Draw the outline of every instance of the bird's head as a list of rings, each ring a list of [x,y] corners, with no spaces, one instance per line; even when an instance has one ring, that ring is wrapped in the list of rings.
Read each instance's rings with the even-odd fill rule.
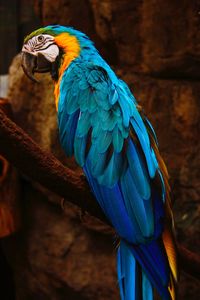
[[[37,81],[34,76],[34,72],[41,73],[50,72],[54,80],[57,81],[62,74],[69,65],[75,58],[79,57],[81,51],[87,48],[93,47],[91,42],[86,35],[72,28],[56,25],[44,27],[33,32],[26,37],[22,49],[22,67],[25,73],[28,77],[34,81]]]

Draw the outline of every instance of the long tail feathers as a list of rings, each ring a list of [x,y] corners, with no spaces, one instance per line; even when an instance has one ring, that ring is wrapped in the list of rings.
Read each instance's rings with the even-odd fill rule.
[[[117,266],[118,280],[120,291],[121,300],[139,300],[137,299],[153,300],[153,289],[151,283],[148,279],[146,275],[138,263],[135,259],[130,249],[127,244],[121,241],[120,245],[118,249],[117,260]]]
[[[169,231],[165,230],[163,234],[163,248],[160,248],[162,241],[154,241],[145,246],[132,246],[121,240],[118,250],[117,257],[117,262],[118,284],[119,284],[121,300],[154,300],[153,291],[153,286],[161,296],[162,299],[169,300],[176,300],[177,267],[176,264],[176,253],[174,247],[173,237]],[[161,251],[166,250],[166,254]]]

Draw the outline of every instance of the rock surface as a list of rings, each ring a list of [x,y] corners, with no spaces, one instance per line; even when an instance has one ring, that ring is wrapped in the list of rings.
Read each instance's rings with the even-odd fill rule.
[[[56,23],[72,25],[86,32],[92,37],[107,60],[114,65],[114,70],[128,83],[153,125],[157,134],[161,151],[168,167],[171,178],[172,196],[175,201],[174,209],[176,220],[178,240],[189,249],[198,252],[200,246],[199,235],[199,196],[200,192],[199,173],[200,165],[199,122],[200,112],[199,97],[200,93],[199,80],[199,8],[195,1],[186,0],[180,3],[171,1],[164,2],[160,0],[136,1],[86,0],[82,1],[60,0],[55,2],[35,0],[35,8],[43,24]],[[111,237],[97,231],[95,227],[86,228],[71,207],[65,210],[65,214],[53,204],[55,195],[43,191],[31,183],[23,180],[23,199],[22,208],[24,225],[19,233],[3,242],[16,275],[17,299],[23,300],[32,299],[88,299],[114,300],[119,299],[115,267],[114,241]],[[48,75],[40,75],[41,83],[37,86],[26,79],[20,68],[20,58],[16,57],[10,69],[10,79],[9,98],[12,104],[16,121],[23,128],[43,147],[51,151],[60,159],[71,168],[77,168],[76,164],[65,157],[59,145],[51,80]],[[179,299],[195,299],[200,293],[198,282],[182,273],[179,294]]]
[[[61,0],[54,2],[47,0],[35,0],[35,8],[41,19],[43,24],[58,23],[73,26],[84,31],[92,37],[97,43],[100,49],[109,61],[134,68],[134,72],[144,73],[153,76],[165,78],[200,78],[200,33],[199,29],[200,19],[200,5],[198,1],[173,1],[151,0],[145,1],[137,0],[133,1],[127,0],[120,1],[106,0],[85,0],[79,1],[75,0]]]

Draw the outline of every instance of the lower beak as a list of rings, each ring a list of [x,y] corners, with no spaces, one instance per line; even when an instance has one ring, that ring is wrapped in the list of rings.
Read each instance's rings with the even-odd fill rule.
[[[36,72],[41,73],[50,72],[52,68],[52,63],[50,62],[41,54],[40,53],[36,56],[30,53],[26,52],[22,52],[21,63],[24,72],[32,81],[37,82],[39,81],[34,77],[34,73]]]

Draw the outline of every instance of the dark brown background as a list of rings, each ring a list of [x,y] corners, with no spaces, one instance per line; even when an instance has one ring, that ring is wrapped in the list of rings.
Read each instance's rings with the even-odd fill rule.
[[[128,83],[137,99],[144,108],[156,131],[161,151],[169,169],[172,192],[172,196],[175,201],[174,210],[177,229],[177,238],[181,244],[195,252],[199,252],[200,242],[199,202],[200,184],[199,180],[200,160],[199,126],[200,108],[199,102],[200,90],[199,82],[200,74],[200,1],[188,0],[179,1],[169,0],[126,0],[122,1],[106,0],[64,0],[52,1],[46,0],[20,1],[21,15],[17,14],[18,24],[15,29],[20,40],[23,33],[35,26],[36,22],[44,25],[56,23],[73,26],[87,33],[94,41],[103,56],[120,76]],[[115,240],[102,232],[101,226],[97,224],[87,226],[82,223],[75,209],[66,204],[65,212],[55,206],[55,196],[21,176],[21,191],[19,195],[22,214],[22,229],[16,234],[3,240],[3,248],[14,271],[17,299],[24,300],[39,299],[80,299],[115,300],[119,298],[115,268]],[[51,151],[71,168],[76,168],[74,163],[65,159],[58,141],[52,82],[48,75],[40,76],[41,84],[35,85],[26,78],[20,68],[20,56],[13,59],[9,72],[10,76],[9,99],[12,105],[16,121],[22,127],[43,147]],[[179,288],[179,300],[197,299],[200,294],[199,281],[182,273]],[[20,47],[18,42],[16,49]]]

